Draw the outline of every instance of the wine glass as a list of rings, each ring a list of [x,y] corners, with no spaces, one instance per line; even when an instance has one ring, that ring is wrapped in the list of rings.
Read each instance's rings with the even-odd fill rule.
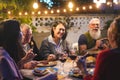
[[[72,61],[73,61],[72,64],[72,68],[74,68],[74,64],[77,57],[77,55],[75,54],[70,54],[69,56]]]
[[[62,53],[60,54],[59,55],[59,60],[61,63],[60,68],[63,70],[59,73],[61,74],[65,74],[64,69],[64,63],[65,63],[67,59],[67,55],[63,53]]]
[[[31,41],[30,45],[31,43],[31,49],[35,48],[34,47],[34,43]]]

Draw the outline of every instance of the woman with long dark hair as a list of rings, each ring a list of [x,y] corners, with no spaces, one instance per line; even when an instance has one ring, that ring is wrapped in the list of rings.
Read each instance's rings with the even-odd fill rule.
[[[21,60],[21,56],[22,57],[25,55],[19,54],[18,54],[20,46],[19,42],[20,42],[21,35],[20,34],[20,30],[19,26],[20,26],[19,22],[15,20],[6,20],[8,21],[4,21],[0,23],[0,73],[1,75],[0,80],[21,80],[23,79],[18,67],[16,64],[17,62]],[[22,51],[22,48],[21,49]]]

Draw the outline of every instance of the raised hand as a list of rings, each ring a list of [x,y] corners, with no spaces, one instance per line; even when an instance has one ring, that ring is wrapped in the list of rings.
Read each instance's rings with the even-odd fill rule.
[[[23,58],[26,62],[30,61],[38,54],[35,54],[33,53],[33,49],[30,49]]]

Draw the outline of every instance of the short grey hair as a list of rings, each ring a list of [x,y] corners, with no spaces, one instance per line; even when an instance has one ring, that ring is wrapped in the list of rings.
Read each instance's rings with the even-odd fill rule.
[[[101,21],[97,18],[92,18],[89,22],[90,25],[93,21],[99,21],[99,22]]]
[[[31,30],[32,32],[32,30],[30,26],[31,25],[25,24],[27,23],[22,23],[20,27],[21,31],[24,29]]]

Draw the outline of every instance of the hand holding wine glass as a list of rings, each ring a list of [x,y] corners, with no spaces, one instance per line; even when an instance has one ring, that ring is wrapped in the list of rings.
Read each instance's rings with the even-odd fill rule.
[[[67,54],[62,53],[60,54],[59,55],[59,59],[61,63],[62,72],[61,70],[60,74],[65,74],[64,69],[64,63],[66,62],[67,58]]]
[[[77,57],[78,56],[74,53],[70,53],[72,54],[69,54],[70,59],[73,61],[72,66],[73,67],[74,67],[74,63]]]
[[[30,46],[31,44],[31,48],[32,50],[34,48],[34,44],[31,40]]]

